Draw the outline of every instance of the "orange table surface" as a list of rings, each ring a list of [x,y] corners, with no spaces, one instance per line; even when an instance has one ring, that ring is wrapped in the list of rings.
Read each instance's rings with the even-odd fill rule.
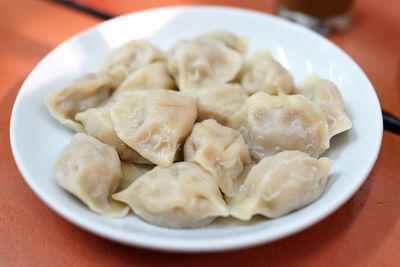
[[[363,186],[347,203],[329,217],[312,227],[300,233],[272,243],[230,252],[198,254],[179,254],[159,252],[121,245],[104,239],[84,231],[65,220],[50,209],[33,193],[23,179],[16,166],[12,156],[9,139],[9,121],[14,100],[23,81],[41,58],[62,42],[77,33],[99,23],[100,19],[79,11],[50,1],[38,0],[0,0],[0,33],[2,37],[0,43],[0,115],[0,243],[0,266],[147,266],[151,265],[172,266],[201,266],[205,265],[258,266],[400,266],[400,136],[384,131],[381,151],[375,166]],[[353,27],[347,31],[328,38],[349,53],[366,73],[374,86],[384,109],[400,117],[400,0],[379,1],[369,0],[355,1]],[[252,1],[227,0],[223,1],[185,0],[146,1],[112,0],[101,1],[91,0],[79,0],[78,2],[115,15],[161,6],[191,4],[212,4],[238,6],[273,13],[275,1],[262,0]]]

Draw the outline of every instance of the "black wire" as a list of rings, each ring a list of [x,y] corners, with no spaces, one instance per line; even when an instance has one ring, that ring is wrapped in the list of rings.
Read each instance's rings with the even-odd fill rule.
[[[400,120],[391,114],[383,110],[382,111],[383,119],[384,129],[400,135]]]
[[[106,20],[113,18],[114,16],[88,7],[80,4],[75,3],[71,1],[61,0],[49,0],[51,1],[59,3],[76,9],[87,13],[100,18]],[[383,120],[384,129],[400,135],[400,120],[386,111],[382,110]]]
[[[51,1],[68,6],[75,9],[85,12],[92,15],[100,18],[106,20],[113,18],[115,16],[96,10],[91,8],[80,4],[75,3],[71,1],[63,0],[49,0]]]

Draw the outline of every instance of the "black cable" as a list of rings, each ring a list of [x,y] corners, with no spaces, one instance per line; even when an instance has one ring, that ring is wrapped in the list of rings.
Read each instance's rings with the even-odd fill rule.
[[[400,135],[400,120],[391,114],[383,110],[382,111],[383,119],[384,129]]]
[[[68,6],[75,9],[85,12],[92,15],[100,18],[106,20],[113,18],[115,16],[96,10],[91,8],[80,4],[75,3],[71,1],[65,0],[49,0],[51,1]]]
[[[63,0],[49,0],[51,1],[59,3],[76,9],[98,17],[102,19],[107,20],[112,18],[115,17],[111,15],[88,7],[80,4],[75,3],[71,1]],[[400,120],[386,111],[382,110],[383,120],[384,129],[400,135]]]

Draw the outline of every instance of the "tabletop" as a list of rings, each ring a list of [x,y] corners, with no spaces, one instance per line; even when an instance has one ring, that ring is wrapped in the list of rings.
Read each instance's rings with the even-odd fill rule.
[[[334,213],[316,225],[297,234],[272,243],[235,251],[203,254],[183,254],[159,252],[121,245],[86,232],[63,219],[44,204],[25,183],[14,162],[9,141],[9,121],[14,100],[25,78],[40,60],[56,46],[77,33],[101,22],[101,18],[53,1],[43,0],[0,0],[0,36],[0,79],[1,83],[0,96],[0,192],[0,266],[148,266],[156,265],[169,266],[236,265],[267,266],[362,266],[398,266],[400,258],[400,136],[384,130],[381,150],[375,166],[364,184],[350,200]],[[356,0],[354,7],[353,24],[349,30],[327,37],[346,51],[363,69],[375,87],[383,109],[399,117],[400,113],[400,15],[400,0],[379,1],[369,0]],[[174,5],[213,4],[235,6],[273,13],[275,8],[275,1],[261,0],[251,1],[229,0],[151,0],[147,1],[113,0],[98,1],[94,0],[75,0],[76,3],[113,15],[118,15],[150,8]]]

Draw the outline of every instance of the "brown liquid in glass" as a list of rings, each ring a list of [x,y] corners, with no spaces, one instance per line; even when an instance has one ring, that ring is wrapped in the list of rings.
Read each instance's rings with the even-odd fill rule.
[[[352,0],[281,0],[281,4],[282,4],[287,8],[293,11],[297,11],[314,16],[322,18],[326,18],[334,16],[343,14],[347,12],[351,9],[352,4]]]

